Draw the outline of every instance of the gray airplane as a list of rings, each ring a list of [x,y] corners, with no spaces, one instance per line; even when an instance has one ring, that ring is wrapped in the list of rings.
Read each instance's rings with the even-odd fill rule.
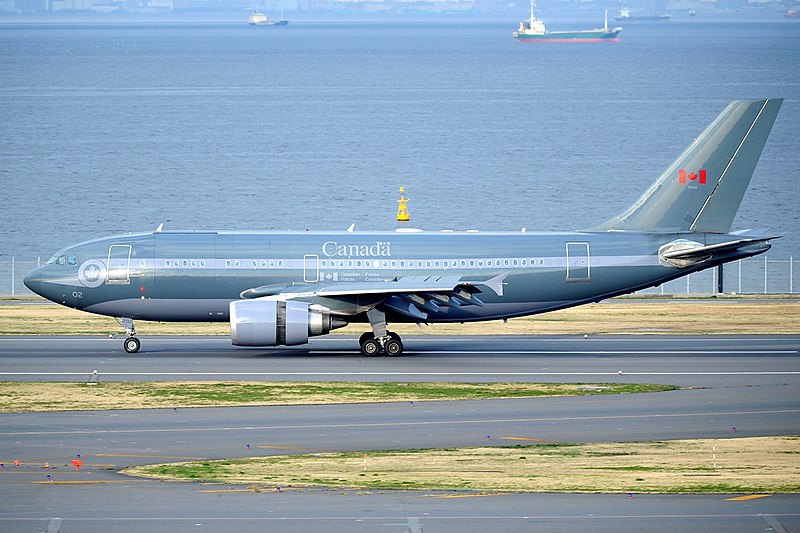
[[[133,320],[230,322],[232,344],[240,346],[304,345],[310,338],[357,321],[372,326],[360,338],[361,353],[370,356],[384,353],[394,357],[404,352],[400,337],[386,328],[392,322],[432,323],[480,321],[531,315],[566,308],[644,289],[702,270],[768,251],[772,236],[754,231],[730,231],[733,221],[782,102],[778,99],[732,102],[662,174],[634,204],[612,219],[584,230],[569,232],[433,232],[405,229],[389,232],[160,231],[114,236],[81,243],[59,251],[45,265],[26,276],[25,286],[48,299],[69,307],[121,319],[128,332],[123,348],[133,354],[141,348],[135,333]]]

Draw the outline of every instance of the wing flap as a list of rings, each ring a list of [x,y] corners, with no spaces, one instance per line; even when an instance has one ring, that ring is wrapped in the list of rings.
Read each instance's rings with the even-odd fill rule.
[[[270,300],[285,300],[315,298],[348,299],[371,295],[377,297],[370,307],[382,307],[421,321],[427,319],[429,313],[436,313],[443,307],[457,307],[472,305],[483,307],[485,303],[475,295],[482,292],[481,287],[487,288],[499,296],[503,295],[504,280],[509,275],[505,273],[485,280],[463,281],[461,276],[407,276],[395,280],[372,282],[328,282],[309,284],[285,284],[267,285],[245,290],[239,295],[245,299],[263,298]]]

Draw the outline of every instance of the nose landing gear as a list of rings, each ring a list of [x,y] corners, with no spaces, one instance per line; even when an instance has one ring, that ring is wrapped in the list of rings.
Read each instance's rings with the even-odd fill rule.
[[[138,338],[131,336],[124,341],[124,348],[126,352],[131,353],[135,353],[139,351],[141,344]]]
[[[137,353],[141,347],[141,343],[139,339],[134,336],[136,334],[133,320],[128,318],[123,318],[118,321],[121,326],[125,328],[128,336],[123,343],[124,348],[127,353]]]

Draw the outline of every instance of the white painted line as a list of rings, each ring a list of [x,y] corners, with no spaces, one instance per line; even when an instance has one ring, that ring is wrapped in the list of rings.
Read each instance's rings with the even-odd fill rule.
[[[491,515],[451,515],[441,514],[424,516],[424,521],[467,521],[471,527],[476,520],[490,521],[493,526],[499,520],[530,520],[567,521],[584,520],[588,522],[600,520],[634,520],[638,523],[643,519],[714,519],[779,517],[784,518],[797,518],[800,514],[791,512],[766,515],[759,513],[691,514],[647,514],[643,513],[630,515],[618,514],[603,514],[589,513],[581,515],[538,515],[534,514],[520,515],[497,514]],[[153,521],[178,523],[187,522],[194,524],[208,522],[292,522],[320,522],[324,524],[330,522],[387,522],[383,525],[408,526],[408,518],[403,516],[309,516],[307,511],[304,516],[217,516],[195,517],[147,516],[124,516],[65,518],[60,520],[67,522],[128,522],[132,523]],[[42,522],[41,518],[25,516],[23,517],[0,517],[0,522]],[[402,490],[397,492],[403,494]]]
[[[779,521],[774,518],[774,516],[767,514],[763,514],[762,517],[768,525],[770,525],[772,529],[775,533],[787,533],[787,531]]]
[[[60,519],[62,518],[54,518],[52,519],[51,519],[48,525],[47,533],[58,533],[60,529],[62,520]]]
[[[237,431],[261,431],[311,429],[333,429],[395,427],[471,425],[478,424],[551,422],[568,421],[633,420],[631,419],[705,417],[800,413],[800,409],[786,409],[781,410],[747,411],[724,412],[660,414],[591,416],[551,417],[500,419],[442,420],[432,420],[413,422],[385,422],[365,423],[256,426],[189,428],[132,429],[110,430],[92,430],[36,431],[0,432],[0,436],[45,435],[57,435],[80,434],[86,435],[107,434],[139,434],[162,433],[181,433],[190,432],[195,433]]]
[[[407,350],[406,354],[412,353],[417,354],[474,355],[480,354],[491,355],[508,355],[512,354],[533,355],[632,355],[652,354],[661,355],[750,355],[781,355],[788,354],[795,355],[800,353],[798,350],[707,350],[699,349],[697,350],[571,350],[506,350],[500,351],[490,350],[470,351],[464,350],[450,351],[446,350],[440,351],[417,351]],[[324,351],[309,351],[310,354],[327,353]]]
[[[358,376],[499,376],[503,375],[522,376],[619,376],[619,371],[607,372],[458,372],[287,372],[124,372],[105,371],[97,373],[102,377],[115,376],[186,376],[190,377],[203,376]],[[800,371],[742,371],[720,372],[645,372],[625,371],[623,376],[755,376],[760,375],[767,376],[800,375]],[[88,372],[0,372],[0,376],[87,376]]]

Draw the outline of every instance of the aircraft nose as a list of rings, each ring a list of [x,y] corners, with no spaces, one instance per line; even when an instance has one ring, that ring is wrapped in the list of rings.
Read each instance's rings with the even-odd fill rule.
[[[24,285],[33,292],[37,294],[42,295],[43,268],[38,268],[25,276],[23,280]]]

